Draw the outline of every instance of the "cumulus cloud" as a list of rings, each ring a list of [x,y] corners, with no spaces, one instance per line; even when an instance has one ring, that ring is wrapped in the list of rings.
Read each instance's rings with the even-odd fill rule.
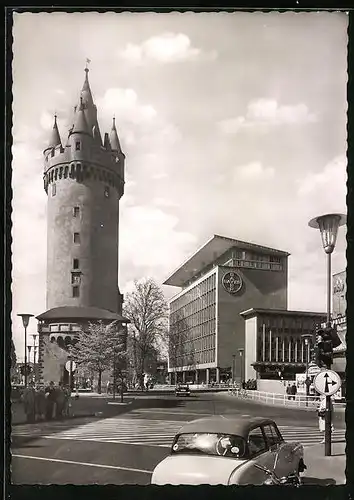
[[[192,47],[191,41],[189,37],[182,33],[174,33],[168,32],[157,36],[154,36],[146,40],[139,45],[128,43],[124,50],[120,51],[119,55],[125,59],[133,63],[140,63],[149,60],[155,61],[161,63],[169,63],[194,60],[204,53],[198,48]]]
[[[327,164],[321,172],[310,172],[303,178],[298,181],[298,194],[301,196],[306,196],[318,192],[322,193],[325,192],[329,194],[334,191],[337,199],[343,201],[345,198],[347,176],[346,174],[347,160],[344,155],[340,155]]]
[[[124,269],[124,262],[129,263],[134,262],[134,268],[154,269],[155,275],[158,274],[160,279],[167,275],[175,265],[176,267],[183,260],[185,253],[189,251],[195,245],[195,236],[187,232],[178,229],[179,220],[177,216],[164,213],[160,208],[148,205],[139,205],[127,208],[122,213],[120,227],[120,253],[121,265]]]
[[[173,200],[161,197],[157,197],[153,199],[154,206],[155,205],[163,207],[176,207],[178,206]]]
[[[272,167],[264,167],[261,162],[252,162],[245,165],[238,166],[235,171],[234,179],[236,180],[242,179],[259,180],[268,178],[273,177],[275,173],[275,169]]]
[[[313,123],[317,121],[316,116],[310,112],[308,108],[305,104],[301,103],[294,105],[279,105],[276,100],[261,98],[252,101],[248,103],[246,115],[223,120],[218,123],[220,131],[227,134],[234,134],[238,132],[242,129],[248,128],[264,130],[272,126],[302,124],[309,123]]]
[[[144,104],[140,103],[136,92],[130,88],[110,88],[105,93],[102,99],[97,99],[96,104],[101,113],[110,115],[115,114],[122,120],[128,121],[132,121],[135,123],[139,123],[142,121],[150,121],[155,117],[157,113],[153,106],[149,104]]]

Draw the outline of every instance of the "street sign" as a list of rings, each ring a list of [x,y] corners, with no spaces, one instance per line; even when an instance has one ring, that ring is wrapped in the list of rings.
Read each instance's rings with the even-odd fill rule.
[[[308,369],[308,375],[311,376],[315,376],[320,373],[321,373],[322,369],[319,366],[315,365],[310,365]]]
[[[315,377],[314,382],[314,386],[318,393],[322,394],[326,396],[331,396],[339,390],[341,386],[341,380],[339,374],[331,370],[323,370]]]
[[[66,370],[70,372],[70,363],[71,365],[71,370],[74,371],[76,370],[76,363],[73,361],[67,361],[65,365]]]

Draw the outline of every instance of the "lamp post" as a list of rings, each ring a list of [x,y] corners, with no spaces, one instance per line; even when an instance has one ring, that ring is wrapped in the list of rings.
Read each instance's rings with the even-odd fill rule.
[[[25,339],[25,357],[24,361],[25,375],[25,387],[27,387],[27,326],[28,328],[30,318],[33,317],[33,314],[29,314],[21,313],[22,314],[17,314],[18,317],[19,315],[22,319],[24,329]]]
[[[316,217],[309,222],[309,226],[320,230],[321,237],[324,250],[328,257],[327,258],[327,327],[331,327],[331,256],[335,247],[339,227],[346,224],[346,216],[342,214],[326,214],[321,216]],[[331,412],[331,403],[330,396],[326,396],[325,428],[325,456],[331,456],[331,423],[332,419]]]
[[[33,356],[34,374],[34,378],[36,382],[37,380],[36,363],[37,352],[37,348],[36,341],[38,334],[32,334],[33,340],[33,351],[34,349]],[[39,347],[38,345],[38,349],[39,351]]]
[[[240,358],[240,367],[241,385],[242,388],[244,380],[244,373],[243,358],[244,350],[243,348],[239,348],[238,350]]]
[[[234,353],[232,356],[233,360],[232,361],[233,364],[232,365],[232,383],[235,384],[235,360],[236,356]]]
[[[309,363],[309,348],[310,350],[309,343],[312,336],[311,334],[304,334],[300,336],[304,341],[306,348],[306,379],[305,383],[306,387],[306,406],[308,406],[309,386],[309,379],[308,375]]]

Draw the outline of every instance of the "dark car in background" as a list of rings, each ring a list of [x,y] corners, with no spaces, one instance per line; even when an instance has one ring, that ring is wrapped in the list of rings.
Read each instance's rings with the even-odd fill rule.
[[[188,384],[178,384],[176,387],[175,391],[175,395],[178,396],[190,396],[191,392]]]

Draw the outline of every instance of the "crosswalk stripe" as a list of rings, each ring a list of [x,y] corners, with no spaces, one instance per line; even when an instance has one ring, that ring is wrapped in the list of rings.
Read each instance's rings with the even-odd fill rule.
[[[52,426],[47,425],[42,428],[38,426],[35,430],[30,426],[18,426],[13,429],[13,436],[32,436],[41,437],[47,439],[56,439],[86,441],[92,441],[108,443],[116,443],[151,446],[170,448],[173,438],[180,428],[185,422],[181,421],[138,418],[110,417],[112,418],[103,419],[78,426],[75,428],[66,428],[58,422],[52,422]],[[287,441],[299,441],[306,447],[320,442],[322,437],[316,427],[297,427],[285,426],[278,426],[286,442]],[[345,429],[337,429],[332,434],[334,440],[345,438]]]

